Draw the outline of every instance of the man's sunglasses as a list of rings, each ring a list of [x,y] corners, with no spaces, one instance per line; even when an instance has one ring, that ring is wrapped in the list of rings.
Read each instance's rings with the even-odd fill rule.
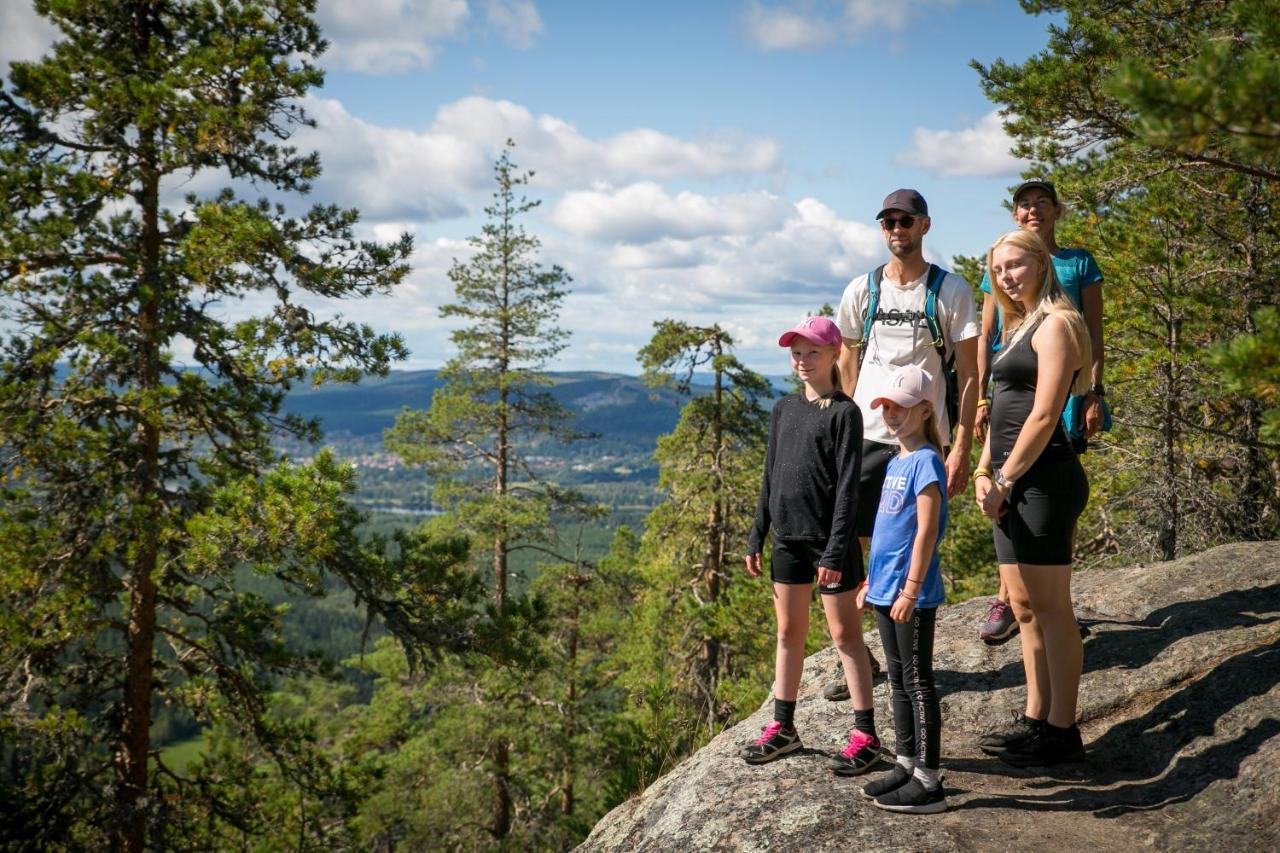
[[[912,228],[916,221],[916,217],[911,215],[905,215],[898,218],[889,217],[885,217],[880,220],[881,225],[884,231],[891,232],[895,227],[900,225],[904,230],[908,230]]]

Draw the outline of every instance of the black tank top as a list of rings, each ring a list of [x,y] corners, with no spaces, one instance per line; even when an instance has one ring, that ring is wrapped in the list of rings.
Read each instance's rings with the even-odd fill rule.
[[[1016,442],[1017,438],[1033,407],[1038,370],[1038,357],[1031,345],[1031,340],[1044,317],[995,361],[992,368],[994,387],[990,416],[991,464],[997,468],[1003,465]],[[1047,445],[1031,467],[1063,460],[1075,454],[1059,417]]]

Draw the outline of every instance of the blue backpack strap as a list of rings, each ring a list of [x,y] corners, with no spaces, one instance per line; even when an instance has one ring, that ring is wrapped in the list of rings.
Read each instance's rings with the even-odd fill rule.
[[[930,264],[928,275],[925,303],[925,314],[933,345],[943,366],[948,366],[944,335],[939,318],[937,304],[938,296],[947,271],[934,264]]]
[[[869,300],[867,312],[864,319],[862,338],[859,345],[858,364],[860,368],[864,359],[872,327],[878,308],[884,265],[880,265],[868,274]]]

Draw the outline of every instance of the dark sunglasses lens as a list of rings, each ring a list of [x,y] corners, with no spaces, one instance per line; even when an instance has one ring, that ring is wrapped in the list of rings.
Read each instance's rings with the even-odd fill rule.
[[[913,227],[915,220],[914,216],[908,215],[898,218],[893,218],[887,217],[881,220],[884,230],[891,231],[900,224],[903,229],[909,229]]]

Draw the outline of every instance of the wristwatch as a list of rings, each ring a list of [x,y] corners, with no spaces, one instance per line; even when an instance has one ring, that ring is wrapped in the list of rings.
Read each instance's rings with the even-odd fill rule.
[[[1103,383],[1093,383],[1089,389],[1089,393],[1100,398],[1105,396],[1105,389]]]
[[[1005,478],[1002,471],[997,471],[994,478],[994,483],[999,487],[1006,490],[1011,490],[1013,486],[1014,482]]]

